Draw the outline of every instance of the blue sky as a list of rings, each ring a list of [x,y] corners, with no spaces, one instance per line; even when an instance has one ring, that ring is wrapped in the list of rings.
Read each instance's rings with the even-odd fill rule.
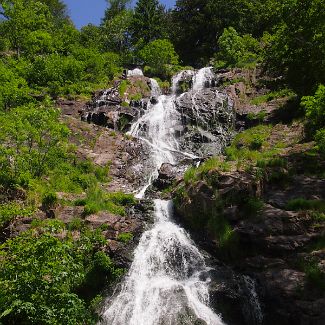
[[[105,9],[107,5],[105,0],[63,0],[68,6],[69,14],[74,22],[77,28],[79,28],[90,23],[95,24],[99,24],[100,20],[103,16]],[[174,6],[175,0],[161,0],[160,2],[164,4],[168,7]],[[134,4],[137,0],[133,0]]]

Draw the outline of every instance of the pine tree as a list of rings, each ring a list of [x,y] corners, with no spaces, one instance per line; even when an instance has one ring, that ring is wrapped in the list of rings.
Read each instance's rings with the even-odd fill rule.
[[[106,9],[104,17],[102,22],[103,24],[108,21],[114,18],[118,15],[120,14],[127,9],[128,4],[132,1],[130,0],[106,0],[108,4],[108,8]]]
[[[165,18],[165,8],[160,4],[158,0],[139,0],[136,5],[132,25],[132,33],[133,43],[136,44],[142,41],[146,44],[157,39],[166,37]]]

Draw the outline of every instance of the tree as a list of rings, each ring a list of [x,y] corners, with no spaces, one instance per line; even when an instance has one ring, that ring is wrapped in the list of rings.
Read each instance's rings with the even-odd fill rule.
[[[165,12],[164,7],[160,4],[158,0],[139,0],[136,5],[132,22],[132,34],[133,44],[141,44],[139,43],[147,44],[150,42],[160,38],[164,38],[166,36],[166,32],[164,24],[165,18]]]
[[[130,47],[130,31],[132,20],[132,12],[128,10],[123,10],[110,19],[103,22],[102,27],[103,49],[106,51],[126,52]]]
[[[9,109],[25,103],[31,100],[29,93],[30,89],[27,84],[26,80],[18,75],[4,64],[0,60],[0,112],[3,110],[9,110]]]
[[[104,17],[102,23],[105,24],[105,22],[106,22],[114,18],[118,15],[122,13],[124,10],[125,12],[129,3],[130,5],[131,0],[106,0],[106,1],[108,4],[108,8],[106,9]]]
[[[22,51],[34,55],[36,50],[33,47],[36,41],[36,47],[44,46],[43,51],[45,48],[45,43],[48,48],[48,43],[51,37],[50,32],[53,27],[50,10],[46,5],[39,1],[23,0],[3,0],[2,3],[3,12],[1,13],[7,20],[3,22],[6,35],[10,41],[12,47],[16,52],[19,57]]]
[[[216,51],[217,47],[215,40],[221,36],[225,28],[234,27],[239,34],[252,34],[253,37],[261,37],[264,31],[271,31],[275,23],[281,21],[282,17],[282,3],[293,0],[226,0],[177,0],[175,8],[172,13],[173,25],[172,39],[176,49],[184,63],[194,65],[205,65]]]
[[[0,115],[0,137],[1,143],[0,147],[1,157],[0,161],[1,177],[8,183],[22,182],[22,178],[26,178],[32,177],[36,178],[42,176],[49,168],[53,168],[59,161],[59,157],[63,157],[65,148],[63,145],[66,140],[68,135],[68,131],[67,127],[58,122],[60,112],[56,109],[29,104],[18,108],[12,109],[9,113]]]
[[[259,42],[250,35],[247,34],[241,37],[233,27],[230,27],[225,29],[223,33],[218,40],[218,51],[216,54],[216,60],[215,65],[217,68],[234,67],[253,67],[256,65],[258,58],[258,52],[260,52]]]
[[[145,64],[151,68],[152,73],[160,75],[166,74],[167,65],[178,65],[178,56],[174,48],[172,43],[168,40],[162,39],[161,41],[160,39],[151,42],[144,47],[139,53],[140,58],[144,61]]]
[[[285,19],[276,28],[275,32],[270,39],[269,43],[265,50],[266,67],[268,71],[276,75],[281,74],[289,85],[300,95],[305,95],[314,92],[320,83],[325,83],[325,63],[324,59],[325,55],[325,0],[312,0],[308,1],[302,0],[286,1],[284,8],[284,13]]]
[[[67,6],[63,1],[59,0],[39,0],[43,3],[47,5],[50,11],[55,23],[55,26],[59,28],[60,27],[65,23],[70,21],[70,19],[67,13]]]
[[[90,48],[99,49],[103,47],[103,30],[99,27],[92,24],[89,24],[81,28],[80,38],[80,42],[83,47]]]

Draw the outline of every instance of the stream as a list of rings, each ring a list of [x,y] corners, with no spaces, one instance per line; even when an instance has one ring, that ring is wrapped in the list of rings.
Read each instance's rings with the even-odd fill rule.
[[[218,325],[224,324],[220,316],[215,313],[209,306],[209,283],[208,268],[205,263],[204,258],[186,231],[174,222],[172,216],[173,207],[171,201],[154,200],[155,207],[154,224],[148,231],[144,232],[134,254],[134,260],[118,294],[111,299],[104,308],[102,324],[113,325],[185,325],[195,324]],[[148,176],[146,185],[138,191],[136,198],[144,198],[147,189],[158,175],[158,170],[163,163],[169,163],[175,165],[182,159],[187,158],[193,159],[198,158],[194,153],[181,151],[174,133],[174,127],[179,121],[180,117],[178,112],[175,108],[175,99],[184,94],[177,94],[177,85],[182,72],[172,78],[172,95],[162,95],[158,83],[151,78],[152,95],[155,99],[154,104],[150,104],[145,114],[141,117],[132,126],[130,134],[149,145],[151,152],[151,170]],[[196,91],[202,90],[209,82],[213,74],[211,68],[205,68],[193,73],[192,92],[194,97]],[[141,73],[138,71],[134,71],[130,74]]]

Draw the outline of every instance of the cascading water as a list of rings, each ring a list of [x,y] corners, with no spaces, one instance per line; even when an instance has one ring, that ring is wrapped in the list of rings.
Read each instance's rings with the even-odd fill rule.
[[[222,319],[209,308],[209,299],[208,288],[209,282],[208,271],[202,255],[191,240],[185,230],[171,221],[172,215],[172,201],[155,200],[155,222],[152,228],[143,234],[134,256],[134,260],[120,292],[112,301],[108,301],[104,311],[102,324],[113,325],[176,325],[181,324],[188,325],[196,323],[212,325],[223,325]],[[192,158],[197,158],[193,154],[180,151],[173,129],[179,118],[179,114],[175,108],[177,84],[180,78],[178,74],[173,79],[173,94],[169,96],[160,95],[156,103],[149,106],[147,111],[132,127],[130,133],[145,142],[151,147],[152,155],[152,171],[147,184],[139,193],[137,197],[143,197],[147,188],[158,173],[157,171],[163,163],[177,164],[180,155]],[[160,94],[156,82],[152,80],[152,95],[156,97]],[[204,87],[205,83],[201,76],[193,84],[197,82],[196,89]],[[199,71],[196,75],[203,73]]]

